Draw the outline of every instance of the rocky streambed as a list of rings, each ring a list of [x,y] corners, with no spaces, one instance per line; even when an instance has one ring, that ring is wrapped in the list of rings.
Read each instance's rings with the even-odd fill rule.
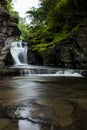
[[[16,76],[12,76],[8,77],[1,77],[0,80],[0,130],[11,130],[9,129],[16,130],[45,130],[86,130],[87,128],[87,82],[86,78],[78,77],[74,78],[70,77],[60,77],[62,78],[56,77],[46,77],[30,76],[26,77]]]
[[[33,128],[36,127],[37,130],[41,129],[42,130],[86,130],[87,126],[87,122],[86,124],[87,118],[87,100],[85,99],[77,99],[63,100],[59,99],[55,98],[57,99],[53,99],[49,101],[47,100],[49,99],[39,100],[31,100],[25,101],[21,104],[6,106],[0,106],[0,125],[3,119],[4,120],[6,121],[9,120],[7,124],[3,124],[7,122],[3,122],[2,125],[3,126],[1,130],[8,130],[12,128],[14,130],[16,127],[16,130],[18,130],[21,128],[20,125],[21,120],[23,124],[24,121],[25,125],[27,122],[27,124],[31,123],[31,125],[29,125]],[[26,128],[26,126],[21,126],[28,130],[29,126],[28,124],[27,129]],[[38,128],[37,126],[38,124]]]

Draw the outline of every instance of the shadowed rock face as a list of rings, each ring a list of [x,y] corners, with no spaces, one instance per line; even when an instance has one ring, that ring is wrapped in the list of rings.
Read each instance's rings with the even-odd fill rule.
[[[18,21],[19,20],[10,16],[7,9],[6,8],[7,3],[6,0],[1,1],[3,0],[1,0],[0,3],[0,67],[2,67],[6,64],[5,63],[4,61],[9,51],[10,45],[14,40],[14,39],[20,35],[20,31],[17,26]]]
[[[55,48],[47,50],[47,51],[42,53],[43,61],[44,65],[53,65],[51,66],[55,65],[54,66],[73,68],[79,68],[86,69],[87,67],[87,25],[85,24],[81,25],[83,24],[80,24],[79,27],[78,31],[73,36],[66,39],[58,43],[56,43]]]
[[[55,47],[47,50],[48,51],[42,52],[43,61],[44,65],[50,65],[62,67],[75,68],[87,68],[87,4],[85,0],[85,2],[79,1],[83,3],[82,4],[79,8],[80,8],[80,11],[77,10],[79,9],[76,9],[73,19],[71,19],[72,22],[73,20],[76,24],[78,28],[77,30],[79,31],[75,32],[74,33],[74,34],[66,39],[64,39],[64,40],[60,42],[56,42],[55,45]],[[72,29],[72,26],[71,27]]]

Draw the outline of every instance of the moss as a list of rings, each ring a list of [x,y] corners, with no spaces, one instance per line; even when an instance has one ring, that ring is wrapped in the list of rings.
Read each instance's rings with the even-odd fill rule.
[[[75,34],[78,30],[79,28],[78,24],[77,26],[73,28],[71,34]]]
[[[33,51],[37,50],[39,52],[46,51],[46,50],[54,47],[55,45],[54,46],[53,42],[48,42],[50,43],[43,42],[43,43],[35,45],[33,45]]]
[[[45,51],[48,45],[47,43],[40,43],[42,44],[33,45],[33,51],[38,50],[36,51],[42,52],[40,51]]]
[[[76,33],[78,30],[79,29],[78,24],[81,23],[81,22],[77,16],[79,16],[76,14],[80,14],[79,11],[80,5],[78,0],[51,0],[52,2],[52,8],[51,5],[44,5],[44,0],[41,5],[41,9],[43,10],[43,15],[41,15],[36,12],[38,17],[39,15],[41,19],[42,17],[44,21],[45,21],[43,25],[41,20],[40,23],[38,25],[36,24],[37,22],[39,19],[33,15],[33,20],[35,27],[32,28],[32,33],[30,34],[32,38],[31,39],[33,46],[33,50],[37,50],[39,52],[45,51],[51,48],[54,48],[56,44],[57,43],[58,43],[65,40],[69,37]],[[45,12],[46,11],[44,7],[48,8],[48,12]],[[45,13],[45,20],[43,17],[44,13]],[[36,20],[36,23],[35,22],[34,20]],[[49,1],[48,2],[49,4]]]
[[[34,45],[33,46],[33,51],[37,50],[39,52],[45,51],[49,49],[54,48],[56,43],[63,41],[65,39],[66,39],[71,36],[77,32],[79,27],[77,26],[73,28],[69,33],[68,29],[67,31],[65,27],[62,29],[64,30],[58,33],[52,34],[54,35],[54,39],[50,42],[46,42],[46,40],[45,39],[39,40],[42,42],[40,44]]]

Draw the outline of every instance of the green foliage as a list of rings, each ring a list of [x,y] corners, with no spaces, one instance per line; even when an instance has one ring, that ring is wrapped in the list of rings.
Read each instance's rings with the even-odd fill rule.
[[[38,50],[39,52],[44,51],[50,48],[53,48],[57,42],[59,42],[65,39],[74,33],[78,30],[77,23],[75,20],[74,16],[76,11],[79,7],[78,0],[40,0],[40,7],[38,9],[34,8],[33,8],[27,12],[29,17],[33,18],[32,19],[31,25],[32,29],[33,30],[29,31],[33,33],[30,33],[29,38],[30,36],[33,44],[33,50]]]
[[[19,17],[18,12],[14,11],[13,8],[12,0],[6,0],[7,2],[7,10],[9,11],[10,15],[14,17],[19,19]]]
[[[26,16],[29,17],[32,21],[31,22],[31,26],[33,26],[35,28],[39,26],[42,26],[40,27],[44,26],[44,25],[46,21],[45,18],[46,20],[45,16],[44,11],[41,7],[37,9],[36,8],[32,8],[32,10],[26,12],[30,15]]]
[[[26,23],[24,18],[20,18],[18,14],[19,13],[15,11],[14,13],[13,7],[12,0],[6,0],[7,2],[7,10],[8,10],[10,15],[13,17],[18,19],[19,21],[18,26],[21,32],[20,39],[23,40],[27,40],[27,39],[29,35],[29,30],[30,32],[29,27]]]
[[[40,34],[37,39],[34,39],[33,43],[35,43],[36,40],[37,42],[34,46],[33,44],[33,50],[38,50],[40,52],[48,50],[46,49],[54,48],[56,43],[60,42],[65,39],[72,35],[76,32],[78,31],[78,26],[77,26],[74,28],[69,32],[69,31],[65,29],[64,28],[61,32],[52,34],[48,33],[48,36],[47,33],[45,34],[44,35],[45,36],[44,39],[42,34],[42,37],[40,41],[40,36],[41,38]]]
[[[55,44],[67,38],[75,33],[78,29],[78,25],[79,21],[75,15],[80,13],[81,10],[86,10],[87,12],[87,1],[85,0],[38,0],[40,1],[40,5],[38,8],[34,8],[34,7],[28,11],[27,12],[27,17],[31,19],[31,21],[30,25],[26,24],[25,19],[21,18],[19,18],[18,13],[13,11],[12,0],[7,0],[8,4],[7,3],[7,7],[11,15],[15,17],[18,17],[19,21],[19,22],[18,26],[22,33],[21,34],[20,39],[29,41],[32,45],[33,46],[33,50],[36,50],[40,52],[42,51],[46,51],[47,49],[52,48],[56,45]]]
[[[21,31],[20,39],[23,40],[27,40],[28,36],[29,38],[29,32],[30,34],[29,30],[30,32],[29,27],[26,23],[24,18],[20,18],[19,21],[18,26]]]
[[[33,50],[36,50],[40,52],[45,51],[50,48],[52,48],[56,45],[55,44],[67,38],[75,33],[78,29],[78,22],[79,22],[75,16],[76,13],[79,13],[79,10],[83,9],[81,5],[83,4],[85,8],[86,7],[85,4],[86,0],[66,0],[40,0],[40,5],[38,8],[34,8],[34,7],[28,11],[27,12],[27,17],[31,19],[31,21],[30,25],[26,25],[25,19],[18,18],[20,19],[19,22],[18,26],[22,33],[21,34],[20,39],[25,40],[29,40],[33,47]],[[12,6],[11,8],[9,1],[8,3],[8,8],[10,11],[11,12],[12,10]]]

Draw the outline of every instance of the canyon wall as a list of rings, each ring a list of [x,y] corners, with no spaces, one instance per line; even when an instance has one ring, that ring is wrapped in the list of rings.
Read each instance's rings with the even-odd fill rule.
[[[87,69],[87,24],[83,23],[84,24],[79,24],[78,26],[78,30],[75,34],[60,42],[56,43],[55,47],[51,49],[49,49],[46,51],[41,53],[43,59],[43,63],[44,65],[48,65],[60,67],[71,68],[76,68],[81,69],[79,68],[86,69]],[[86,17],[85,18],[86,20]]]
[[[10,15],[7,9],[7,4],[6,0],[1,1],[3,0],[1,0],[0,3],[0,67],[6,66],[5,65],[6,62],[6,65],[12,62],[11,58],[10,58],[11,56],[9,54],[10,46],[10,45],[14,40],[15,42],[15,38],[19,37],[20,33],[20,31],[17,26],[18,21],[19,20],[11,16]],[[8,58],[10,59],[6,58],[8,54],[10,57]]]

